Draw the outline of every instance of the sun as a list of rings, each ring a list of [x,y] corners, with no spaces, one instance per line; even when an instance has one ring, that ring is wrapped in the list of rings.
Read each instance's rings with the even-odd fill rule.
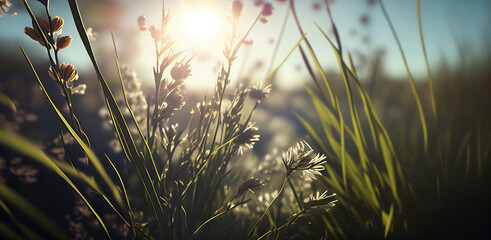
[[[188,37],[193,39],[206,40],[210,39],[214,37],[218,34],[220,26],[217,16],[210,11],[205,9],[195,9],[185,13],[182,19],[181,26],[183,33]]]

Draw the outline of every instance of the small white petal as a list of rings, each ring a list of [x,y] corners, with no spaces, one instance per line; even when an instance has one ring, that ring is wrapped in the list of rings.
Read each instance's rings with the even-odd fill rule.
[[[81,84],[75,87],[69,88],[71,89],[71,93],[73,94],[77,94],[81,95],[85,94],[86,89],[86,85],[85,84]]]

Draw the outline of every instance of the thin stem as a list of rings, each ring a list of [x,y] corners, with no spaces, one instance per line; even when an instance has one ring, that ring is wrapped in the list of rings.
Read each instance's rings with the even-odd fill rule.
[[[273,200],[268,206],[261,216],[256,222],[252,229],[251,230],[248,235],[247,240],[251,238],[255,230],[260,222],[268,212],[269,210],[279,197],[283,192],[284,190],[285,184],[289,178],[291,172],[287,172],[287,175],[286,175],[281,187],[280,190],[277,195]]]
[[[288,7],[282,25],[282,27],[278,36],[277,41],[270,60],[269,66],[268,66],[265,79],[268,77],[274,65],[274,61],[276,58],[277,53],[282,39],[284,38],[282,37],[285,31],[287,22],[289,18],[290,13],[290,9]]]

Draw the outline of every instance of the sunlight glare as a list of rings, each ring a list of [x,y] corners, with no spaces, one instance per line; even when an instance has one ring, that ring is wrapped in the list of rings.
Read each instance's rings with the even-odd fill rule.
[[[219,28],[219,22],[216,16],[212,12],[202,9],[195,9],[197,10],[190,11],[185,14],[182,20],[182,30],[188,37],[196,39],[207,40],[217,35]]]

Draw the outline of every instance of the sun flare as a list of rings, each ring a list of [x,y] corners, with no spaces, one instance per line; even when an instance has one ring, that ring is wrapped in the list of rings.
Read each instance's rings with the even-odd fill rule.
[[[182,21],[181,27],[183,32],[187,37],[196,39],[207,40],[217,35],[219,28],[219,22],[217,16],[211,12],[207,10],[203,9],[197,9],[188,12],[183,16]]]

